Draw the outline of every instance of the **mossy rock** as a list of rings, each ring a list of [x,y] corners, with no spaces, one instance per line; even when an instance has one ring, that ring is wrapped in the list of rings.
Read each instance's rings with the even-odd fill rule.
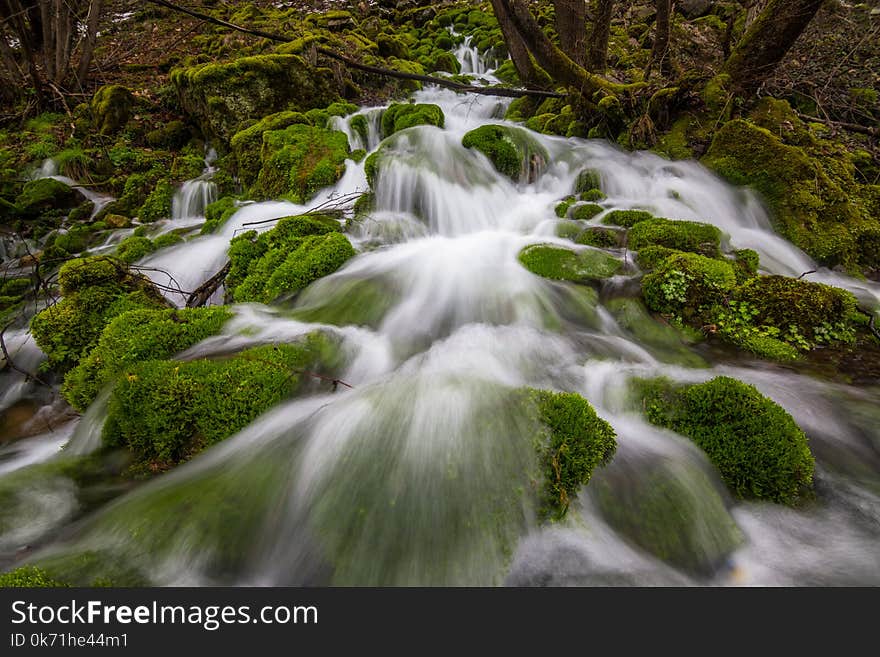
[[[51,365],[63,369],[71,368],[94,347],[105,326],[115,317],[129,310],[145,308],[153,309],[167,307],[167,302],[148,279],[132,274],[121,260],[101,256],[69,260],[61,267],[58,278],[63,298],[57,303],[40,312],[32,319],[30,328],[36,343],[46,354]]]
[[[698,253],[710,257],[716,257],[720,255],[720,245],[721,231],[716,227],[708,224],[686,221],[680,221],[658,218],[654,218],[635,224],[628,232],[628,246],[631,250],[638,251],[649,246],[660,246],[680,251]]]
[[[636,261],[640,268],[646,271],[653,270],[670,256],[676,254],[681,253],[680,251],[662,246],[649,246],[641,249],[637,252]]]
[[[765,500],[794,506],[811,498],[814,461],[804,434],[788,413],[773,401],[765,397],[754,387],[728,377],[717,377],[705,383],[679,386],[666,379],[641,380],[635,385],[648,420],[654,424],[671,429],[689,438],[705,452],[732,493],[739,498]]]
[[[175,187],[166,181],[160,181],[147,197],[144,203],[138,211],[138,217],[141,222],[146,223],[152,223],[161,219],[170,218],[172,210],[172,203],[175,192]]]
[[[592,190],[597,190],[601,191],[601,172],[595,169],[589,168],[580,171],[576,180],[574,193],[578,194],[590,192]]]
[[[225,307],[157,310],[145,309],[126,312],[114,318],[102,332],[97,344],[65,377],[61,392],[65,399],[76,409],[82,412],[94,401],[101,389],[123,370],[143,361],[167,359],[212,335],[219,333],[223,325],[232,315]]]
[[[225,222],[239,209],[235,197],[225,196],[206,206],[205,213],[206,220],[200,231],[200,234],[210,234],[215,232],[226,223]]]
[[[322,333],[311,333],[299,344],[267,345],[253,348],[227,359],[180,362],[171,360],[152,360],[135,364],[124,369],[110,397],[102,438],[108,446],[123,446],[132,450],[141,464],[162,468],[186,460],[203,449],[224,439],[247,426],[259,415],[284,399],[297,393],[311,378],[302,370],[332,372],[326,364],[338,365],[337,346]]]
[[[313,67],[298,55],[286,54],[248,56],[225,64],[207,64],[172,71],[171,80],[177,89],[183,109],[197,121],[204,134],[227,143],[246,121],[257,119],[284,110],[304,111],[327,106],[338,98],[331,69]]]
[[[637,457],[629,459],[617,458],[594,479],[589,489],[603,516],[612,527],[629,541],[664,562],[698,576],[709,576],[725,564],[733,552],[743,544],[743,535],[727,508],[726,493],[720,483],[697,463],[658,457]]]
[[[230,143],[231,149],[236,161],[236,170],[244,186],[249,186],[255,182],[262,165],[263,134],[269,131],[282,130],[295,124],[311,125],[311,121],[303,112],[284,111],[269,115],[252,125],[238,132],[232,136]]]
[[[524,129],[500,125],[484,125],[465,134],[462,140],[462,145],[479,151],[485,155],[499,172],[508,177],[514,182],[533,182],[550,158],[547,150]]]
[[[445,117],[440,107],[432,104],[416,104],[400,103],[389,106],[382,115],[381,123],[383,136],[388,137],[401,130],[420,125],[430,125],[443,128],[445,124]]]
[[[0,574],[0,588],[52,588],[69,587],[70,584],[57,580],[49,573],[45,570],[34,566],[22,566],[11,571]]]
[[[640,210],[614,210],[605,215],[602,220],[604,224],[620,226],[629,228],[641,222],[654,219],[654,215],[648,212]]]
[[[521,264],[536,275],[555,280],[564,280],[576,282],[587,282],[607,278],[619,272],[623,265],[620,261],[608,254],[596,249],[588,249],[578,252],[568,249],[547,244],[529,245],[521,250],[518,257]]]
[[[148,144],[155,148],[160,148],[174,151],[182,148],[189,142],[192,137],[192,133],[190,129],[186,124],[179,120],[172,120],[163,126],[147,133],[145,138]]]
[[[695,368],[707,367],[707,363],[689,347],[700,337],[693,335],[685,329],[653,317],[639,299],[625,298],[617,298],[606,302],[606,306],[620,327],[632,335],[640,345],[644,346],[662,361]]]
[[[154,251],[155,247],[152,241],[146,237],[133,235],[121,241],[116,250],[115,256],[127,264],[131,264],[145,257]]]
[[[436,72],[440,71],[455,74],[460,73],[461,65],[457,58],[450,52],[439,52],[433,57],[430,67],[430,72]]]
[[[689,322],[699,321],[711,307],[720,302],[736,285],[736,276],[733,268],[728,262],[722,261],[691,253],[677,253],[668,257],[658,265],[654,271],[642,279],[642,293],[649,308],[654,311],[680,317]]]
[[[599,204],[592,203],[581,203],[573,206],[570,214],[572,219],[575,220],[588,221],[605,210]]]
[[[573,240],[575,243],[600,248],[618,248],[623,247],[626,241],[626,236],[625,232],[609,228],[597,226],[590,226],[585,229],[579,231]]]
[[[363,326],[378,329],[389,309],[399,301],[399,295],[394,288],[392,282],[379,278],[354,278],[342,276],[332,280],[320,281],[306,291],[301,299],[297,299],[297,306],[292,315],[296,319],[307,322],[329,324],[339,326]]]
[[[102,134],[107,135],[114,134],[123,128],[129,120],[134,103],[134,97],[129,89],[119,85],[107,85],[98,89],[92,99],[91,106],[94,127]]]
[[[282,219],[273,230],[257,235],[254,230],[232,239],[229,253],[231,267],[226,279],[227,289],[237,302],[251,301],[270,302],[281,296],[290,296],[300,291],[314,281],[335,271],[355,254],[353,247],[341,233],[339,224],[329,217],[311,216],[300,216]]]
[[[25,183],[20,194],[15,198],[15,205],[20,213],[25,216],[37,216],[47,210],[58,209],[62,210],[76,207],[81,200],[76,190],[61,182],[50,178],[42,178]]]

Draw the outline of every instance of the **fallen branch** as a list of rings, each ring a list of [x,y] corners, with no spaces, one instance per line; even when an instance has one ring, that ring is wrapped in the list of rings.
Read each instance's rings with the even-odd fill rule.
[[[403,72],[376,66],[368,65],[324,47],[316,47],[315,52],[343,63],[353,68],[378,75],[400,79],[419,81],[452,89],[457,92],[506,97],[534,96],[538,97],[561,98],[566,95],[557,92],[535,89],[519,89],[507,87],[485,87],[461,84],[445,78]],[[295,40],[287,36],[244,27],[162,0],[146,0],[147,2],[161,6],[225,28],[282,43],[289,43]]]
[[[324,214],[342,209],[341,206],[360,197],[364,192],[359,191],[343,195],[333,196],[326,201],[295,216],[311,216]],[[242,228],[236,230],[242,230],[248,226],[256,226],[279,221],[279,218],[266,219],[242,223]]]
[[[796,280],[800,280],[804,278],[806,276],[810,274],[816,273],[816,270],[811,270],[803,272],[801,275],[798,276]]]
[[[827,119],[823,119],[797,112],[798,117],[806,121],[815,122],[842,128],[854,132],[874,137],[880,137],[880,128],[870,127],[858,124]]]
[[[27,381],[29,380],[33,380],[42,385],[47,387],[51,387],[50,384],[44,381],[35,374],[21,368],[17,366],[9,353],[6,345],[4,336],[6,331],[13,324],[9,323],[0,331],[0,349],[7,365],[12,369],[24,375]]]
[[[231,261],[227,261],[224,267],[192,292],[188,298],[186,304],[187,308],[201,307],[206,304],[215,291],[222,285],[231,267]]]

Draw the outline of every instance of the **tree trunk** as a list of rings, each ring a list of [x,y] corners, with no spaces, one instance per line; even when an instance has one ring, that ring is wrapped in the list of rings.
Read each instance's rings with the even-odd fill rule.
[[[764,10],[769,2],[769,0],[751,0],[747,6],[747,12],[745,24],[745,29],[748,30],[754,23],[757,18]]]
[[[769,0],[764,10],[753,23],[724,65],[723,72],[730,76],[731,90],[745,96],[752,95],[773,73],[780,62],[817,13],[824,0]]]
[[[671,70],[671,59],[669,50],[670,44],[670,37],[671,19],[673,8],[673,0],[656,0],[656,17],[654,41],[652,51],[651,62],[646,73],[646,78],[650,73],[651,68],[656,65],[665,74]]]
[[[87,78],[95,45],[98,26],[102,5],[101,0],[91,0],[87,20],[86,34],[81,53],[77,74],[77,80],[81,88]]]
[[[534,87],[541,86],[540,77],[537,72],[533,61],[526,46],[512,22],[509,15],[497,0],[491,0],[494,13],[501,29],[511,59],[522,84],[527,87]]]
[[[607,67],[607,52],[610,35],[610,27],[614,4],[614,0],[596,0],[594,13],[595,15],[592,30],[590,34],[586,64],[587,69],[593,72],[603,73]]]
[[[43,35],[42,40],[42,49],[45,75],[49,79],[53,79],[55,74],[54,66],[55,62],[53,55],[53,46],[55,42],[53,27],[54,23],[53,16],[53,4],[52,0],[39,0],[42,28]]]
[[[553,0],[555,11],[556,28],[559,36],[561,49],[571,60],[581,66],[586,66],[586,0]]]

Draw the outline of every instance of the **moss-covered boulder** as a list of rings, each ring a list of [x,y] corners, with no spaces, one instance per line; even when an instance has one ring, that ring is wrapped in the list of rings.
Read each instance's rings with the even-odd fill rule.
[[[235,198],[230,196],[225,196],[206,206],[205,213],[206,220],[201,229],[199,234],[210,234],[216,232],[239,208]]]
[[[34,566],[23,566],[10,571],[0,574],[0,588],[50,588],[69,587],[70,584],[58,580],[45,570]]]
[[[263,146],[263,136],[264,132],[282,130],[294,124],[311,125],[311,121],[303,112],[289,111],[284,111],[268,115],[252,125],[234,134],[230,141],[231,150],[235,158],[237,172],[244,186],[250,186],[256,179],[262,165],[261,157]]]
[[[286,197],[300,204],[306,203],[320,189],[331,185],[338,181],[345,171],[345,161],[349,154],[349,145],[345,133],[299,124],[294,124],[284,129],[264,132],[261,154],[261,167],[250,193],[257,198],[275,198]]]
[[[671,429],[691,439],[706,453],[733,494],[739,498],[764,500],[796,506],[811,496],[814,461],[804,434],[788,413],[773,401],[765,397],[754,387],[728,377],[717,377],[703,384],[677,385],[667,379],[644,380],[637,383],[636,388],[648,420],[654,424]]]
[[[122,261],[112,258],[100,256],[70,260],[61,267],[58,279],[63,299],[39,313],[31,320],[31,331],[37,344],[46,354],[51,365],[65,369],[74,365],[94,347],[105,326],[115,317],[129,310],[145,308],[153,309],[167,307],[167,303],[150,280],[130,272]]]
[[[570,215],[573,220],[585,221],[589,220],[604,211],[603,207],[595,203],[587,202],[589,203],[580,203],[575,205],[571,208]]]
[[[107,85],[98,89],[91,101],[93,124],[101,134],[108,135],[118,132],[129,120],[134,103],[134,97],[129,89],[119,85]]]
[[[623,267],[622,262],[602,251],[594,249],[587,249],[576,251],[547,244],[539,244],[526,247],[519,252],[519,261],[527,269],[536,275],[555,280],[563,280],[577,282],[586,282],[611,277]]]
[[[229,253],[231,268],[226,280],[227,289],[237,302],[256,301],[267,303],[281,296],[293,295],[314,281],[335,271],[355,254],[353,247],[341,232],[339,224],[331,218],[312,215],[281,219],[275,228],[259,235],[254,230],[232,239]]]
[[[479,151],[485,155],[499,172],[507,176],[514,182],[532,182],[537,178],[549,159],[546,149],[525,130],[517,127],[498,125],[484,125],[465,134],[462,140],[462,145]]]
[[[154,251],[155,247],[152,241],[148,237],[132,235],[126,238],[120,242],[116,250],[116,257],[127,264],[131,264],[145,257]]]
[[[647,305],[651,310],[680,317],[688,321],[698,321],[711,307],[720,302],[735,286],[737,281],[733,267],[728,262],[709,258],[698,254],[688,253],[675,253],[661,262],[654,271],[644,277],[642,281],[642,293]]]
[[[61,391],[66,400],[79,411],[84,411],[95,399],[103,386],[110,382],[120,372],[142,361],[167,359],[210,336],[219,333],[223,324],[233,315],[224,307],[158,310],[135,310],[124,313],[113,319],[102,332],[97,344],[65,377]]]
[[[698,253],[710,257],[717,257],[720,253],[720,244],[721,232],[717,227],[707,224],[688,221],[679,221],[660,218],[653,218],[633,225],[628,234],[628,246],[631,250],[638,251],[649,246],[660,246],[680,251]]]
[[[290,54],[275,54],[246,57],[224,64],[207,64],[172,71],[171,80],[177,89],[183,109],[198,122],[204,134],[227,143],[246,121],[256,119],[285,110],[303,111],[326,106],[338,98],[331,70],[310,66],[301,56]]]
[[[322,333],[312,333],[297,344],[266,345],[246,350],[231,358],[182,362],[170,360],[152,360],[125,367],[108,403],[108,414],[102,436],[106,445],[129,447],[141,464],[160,469],[180,462],[239,431],[272,406],[301,390],[311,379],[309,372],[331,373],[338,364],[338,353],[333,341]]]
[[[383,137],[388,137],[395,133],[408,128],[420,125],[430,125],[443,128],[445,124],[445,117],[440,107],[433,104],[422,104],[394,103],[383,112],[381,121]]]
[[[148,195],[143,204],[138,211],[138,217],[142,223],[151,223],[166,218],[170,218],[172,210],[172,203],[175,192],[175,187],[166,180],[161,180]]]
[[[648,212],[639,210],[615,210],[605,215],[602,220],[604,224],[626,227],[631,227],[641,222],[653,219],[655,216]]]
[[[80,198],[76,191],[67,185],[51,178],[42,178],[25,183],[20,194],[15,198],[15,205],[18,211],[24,216],[37,216],[47,210],[62,210],[74,208],[80,203]]]
[[[639,299],[627,298],[617,298],[607,301],[605,305],[621,328],[633,336],[639,343],[662,361],[694,368],[706,367],[707,363],[689,347],[702,337],[686,327],[674,326],[651,315],[647,309]]]

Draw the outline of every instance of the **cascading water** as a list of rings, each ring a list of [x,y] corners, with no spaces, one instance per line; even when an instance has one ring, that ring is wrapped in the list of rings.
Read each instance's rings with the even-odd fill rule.
[[[543,242],[573,245],[555,235],[554,204],[572,191],[583,167],[601,171],[605,210],[639,208],[662,216],[714,223],[733,247],[756,249],[765,272],[795,275],[818,268],[807,256],[772,232],[765,211],[751,192],[730,188],[696,163],[667,161],[648,153],[626,153],[604,142],[533,135],[550,157],[535,182],[514,184],[479,154],[460,145],[465,131],[502,117],[505,101],[429,88],[415,94],[416,101],[440,104],[446,116],[446,128],[414,127],[390,137],[375,186],[375,211],[355,221],[349,232],[363,251],[339,271],[312,284],[287,308],[240,304],[222,333],[184,352],[183,359],[225,354],[251,345],[291,341],[318,329],[340,341],[347,365],[340,378],[354,387],[285,402],[219,445],[97,510],[72,529],[64,541],[50,542],[35,556],[43,560],[90,559],[121,564],[152,584],[357,585],[497,585],[880,584],[880,440],[876,390],[828,383],[766,363],[709,366],[701,355],[681,345],[643,344],[617,323],[605,304],[612,287],[625,284],[634,267],[624,250],[607,251],[630,267],[599,293],[537,277],[520,266],[516,254],[526,245]],[[702,452],[683,437],[650,425],[627,405],[625,390],[631,377],[663,375],[680,382],[701,382],[722,374],[750,382],[789,411],[808,433],[817,462],[821,501],[801,510],[730,500]],[[510,400],[523,385],[583,394],[616,430],[619,446],[614,462],[596,472],[564,523],[541,525],[525,495],[533,455],[527,416]],[[245,203],[217,234],[197,237],[152,255],[144,263],[171,273],[186,291],[193,289],[224,265],[229,240],[242,230],[272,228],[273,221],[367,187],[363,165],[348,161],[345,177],[304,206],[286,202]],[[684,514],[696,523],[695,565],[661,560],[628,541],[606,514],[607,491],[621,497],[652,481],[648,475],[674,483]],[[55,471],[31,482],[30,506],[19,500],[18,521],[0,547],[38,541],[76,514],[73,481]],[[106,400],[100,399],[79,422],[66,451],[82,455],[96,448]],[[874,308],[880,299],[879,286],[822,270],[810,278],[849,288]],[[364,109],[370,127],[366,139],[344,119],[332,120],[354,147],[377,148],[380,111]],[[457,53],[463,66],[487,70],[466,41]],[[41,444],[18,462],[31,462],[55,443]],[[349,320],[326,325],[341,307]]]

